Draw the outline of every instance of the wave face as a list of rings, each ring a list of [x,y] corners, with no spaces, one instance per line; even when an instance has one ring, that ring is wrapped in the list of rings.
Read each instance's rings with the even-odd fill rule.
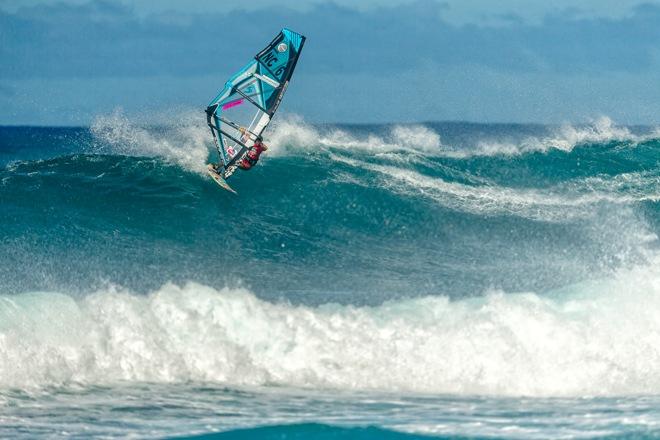
[[[656,167],[659,142],[650,131],[639,133],[602,121],[584,128],[451,124],[415,126],[318,127],[287,119],[273,128],[270,149],[260,166],[231,180],[240,197],[218,190],[203,172],[207,158],[213,157],[205,128],[186,123],[151,129],[139,128],[118,114],[97,120],[90,129],[3,129],[1,185],[3,235],[0,262],[0,292],[53,291],[84,293],[111,283],[145,294],[169,282],[195,281],[216,287],[246,285],[264,299],[282,298],[313,305],[335,300],[345,304],[377,304],[388,299],[438,294],[455,298],[478,295],[490,290],[541,292],[596,276],[605,276],[619,266],[643,261],[657,231],[660,170]],[[516,152],[509,147],[483,155],[483,145],[518,144]]]
[[[119,406],[131,404],[120,396],[129,387],[140,387],[156,400],[164,391],[197,402],[206,391],[228,403],[241,390],[258,393],[256,412],[276,413],[271,390],[296,390],[287,402],[329,391],[343,405],[357,394],[390,406],[384,395],[425,396],[405,403],[413,419],[375,422],[382,429],[434,435],[492,436],[497,431],[490,407],[506,407],[514,415],[521,395],[536,399],[540,415],[563,399],[591,399],[597,414],[600,399],[654,399],[659,393],[660,282],[658,240],[660,228],[660,131],[649,127],[622,127],[605,118],[583,126],[500,125],[458,123],[391,125],[310,125],[295,117],[278,119],[265,142],[271,147],[256,168],[230,179],[239,196],[225,192],[205,175],[205,163],[215,158],[206,128],[186,113],[168,126],[144,127],[118,113],[98,118],[89,128],[0,128],[0,409],[23,408],[6,420],[30,421],[29,396],[57,396],[51,413],[74,414],[77,402],[104,394]],[[474,417],[474,429],[429,415],[424,399],[445,399],[490,413]],[[332,425],[343,417],[321,411],[307,417],[273,418],[274,423],[292,423],[291,436],[308,421]],[[581,431],[536,429],[523,423],[516,425],[521,438],[569,436]],[[187,426],[183,431],[170,426],[146,435],[203,434],[207,429]],[[247,427],[260,423],[238,418],[219,430]],[[79,430],[111,437],[132,431],[95,431],[88,425]],[[617,434],[601,425],[590,427],[592,435]],[[660,420],[660,411],[638,414],[641,420]],[[366,404],[361,426],[375,424]]]

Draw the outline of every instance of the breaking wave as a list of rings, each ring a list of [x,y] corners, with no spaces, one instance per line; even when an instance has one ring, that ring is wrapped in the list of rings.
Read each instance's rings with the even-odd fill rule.
[[[660,128],[648,130],[643,134],[634,133],[630,128],[618,125],[608,117],[601,117],[586,125],[577,125],[567,124],[549,128],[539,135],[516,136],[514,140],[506,136],[483,135],[481,139],[475,138],[466,143],[458,144],[443,142],[439,133],[429,125],[412,124],[391,126],[384,132],[366,132],[359,135],[340,128],[314,126],[306,123],[300,117],[291,117],[273,122],[273,130],[268,139],[275,147],[278,153],[329,148],[369,151],[373,153],[384,153],[396,151],[414,151],[443,157],[465,158],[483,156],[509,156],[554,150],[569,152],[577,146],[592,144],[605,144],[616,141],[638,143],[660,138]]]
[[[38,292],[0,297],[0,387],[30,389],[74,384],[99,385],[128,381],[165,382],[202,381],[234,386],[269,385],[305,388],[492,395],[561,396],[644,394],[660,392],[658,311],[660,307],[660,260],[648,265],[620,271],[611,278],[574,285],[549,295],[493,292],[483,297],[453,301],[443,297],[427,297],[386,302],[374,307],[328,305],[309,307],[261,300],[245,289],[217,289],[191,282],[181,286],[168,284],[144,297],[111,288],[78,298],[52,292]]]

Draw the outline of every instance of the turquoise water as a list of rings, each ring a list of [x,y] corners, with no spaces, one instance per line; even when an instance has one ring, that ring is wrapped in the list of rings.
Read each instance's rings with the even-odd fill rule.
[[[658,435],[660,382],[660,258],[657,235],[660,228],[660,133],[653,127],[621,127],[604,118],[582,126],[439,123],[388,125],[310,125],[294,118],[280,118],[266,140],[271,147],[257,167],[230,180],[239,197],[223,191],[203,173],[211,153],[208,133],[197,116],[181,115],[174,124],[148,127],[117,114],[99,118],[88,128],[0,127],[0,437],[99,437],[338,438],[412,438],[441,437],[556,438]]]

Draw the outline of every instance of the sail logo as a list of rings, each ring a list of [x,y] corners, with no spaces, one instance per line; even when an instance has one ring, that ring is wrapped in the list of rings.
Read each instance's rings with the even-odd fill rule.
[[[277,51],[281,53],[285,52],[288,48],[288,46],[284,43],[280,43],[277,47]]]
[[[279,78],[284,72],[286,67],[285,63],[286,59],[279,59],[276,52],[277,48],[276,48],[270,52],[263,58],[260,61],[270,69],[276,70],[272,72],[275,76]]]
[[[269,52],[262,60],[262,61],[267,67],[271,68],[277,63],[279,63],[279,60],[277,56],[278,55],[273,52]]]

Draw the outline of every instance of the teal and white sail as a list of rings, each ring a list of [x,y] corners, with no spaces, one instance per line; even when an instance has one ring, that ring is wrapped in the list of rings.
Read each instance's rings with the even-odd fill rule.
[[[224,88],[211,102],[206,110],[208,124],[213,134],[214,141],[224,168],[222,177],[226,179],[232,175],[240,161],[268,125],[279,106],[293,73],[305,41],[305,37],[288,29],[283,29],[268,46],[258,53],[252,61],[227,81]]]

